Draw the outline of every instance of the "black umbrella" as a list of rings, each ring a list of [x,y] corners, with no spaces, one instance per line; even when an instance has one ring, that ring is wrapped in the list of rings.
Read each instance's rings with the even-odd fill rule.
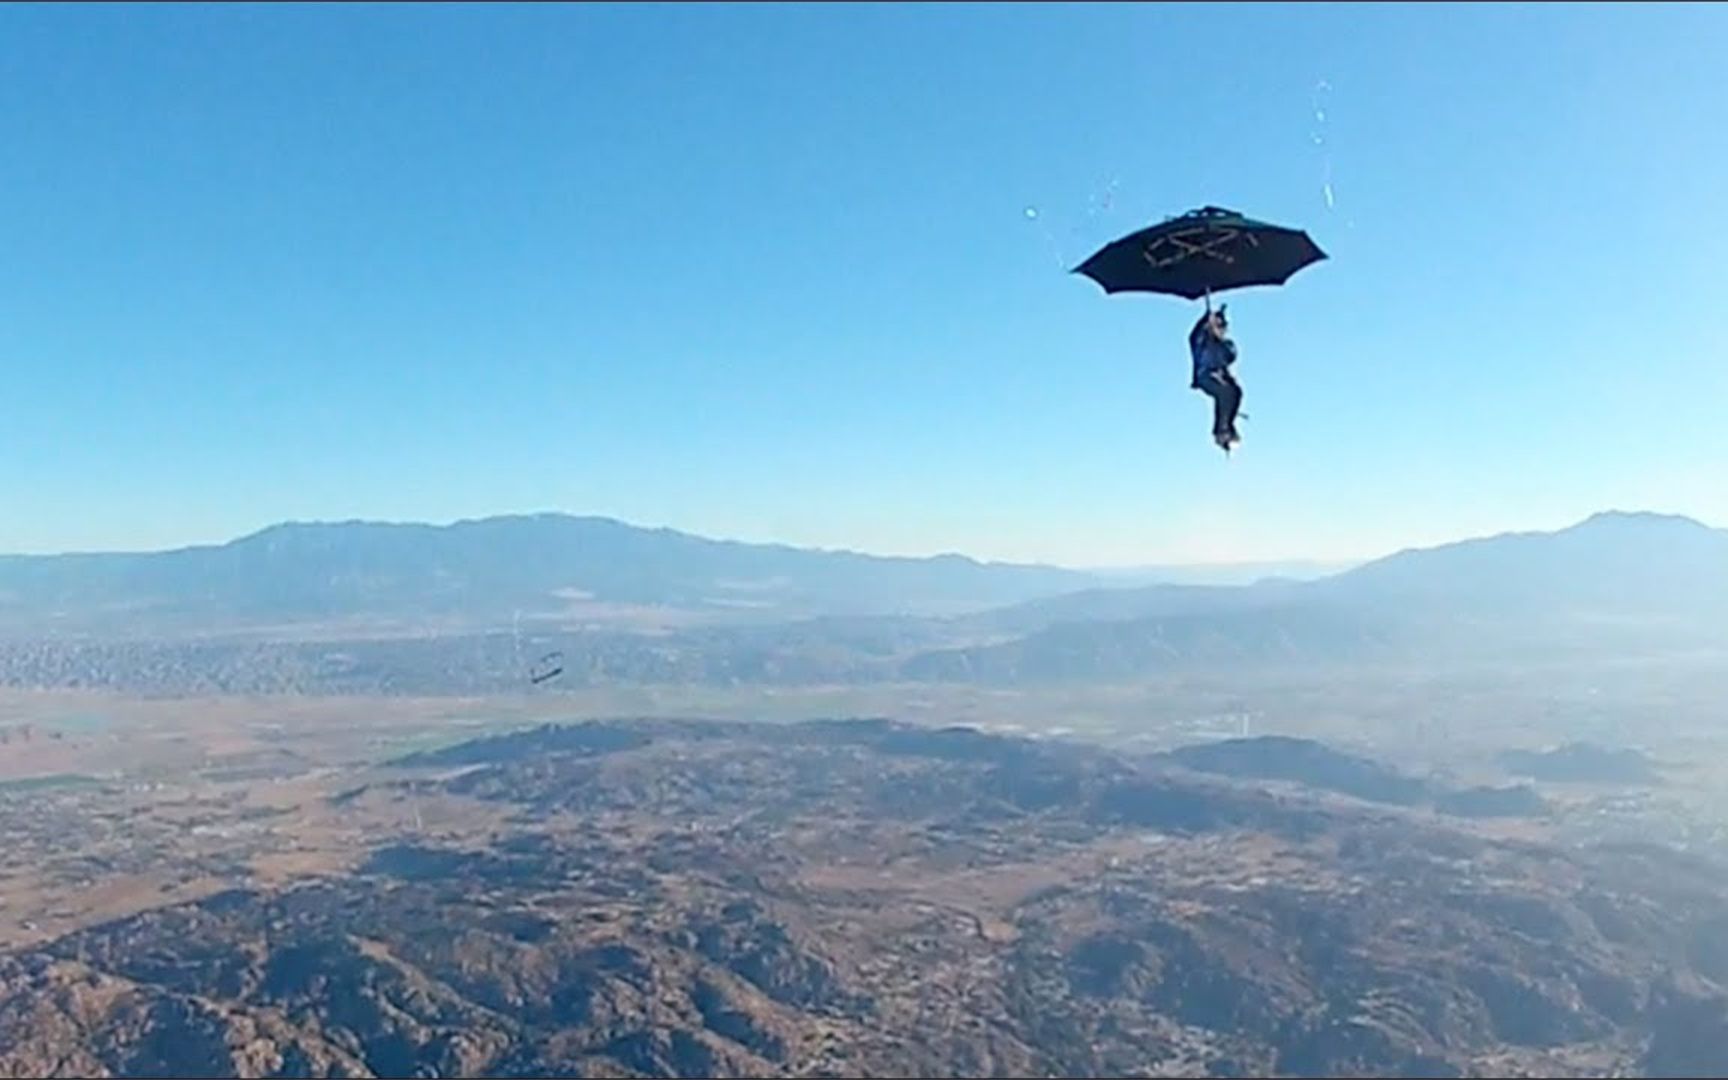
[[[1327,257],[1305,232],[1251,220],[1236,212],[1208,206],[1136,232],[1105,246],[1074,270],[1096,281],[1106,292],[1141,291],[1176,295],[1193,300],[1214,292],[1259,285],[1283,285],[1295,272]]]

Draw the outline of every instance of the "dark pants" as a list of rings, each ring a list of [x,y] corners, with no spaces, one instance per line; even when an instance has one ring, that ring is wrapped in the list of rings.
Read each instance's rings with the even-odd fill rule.
[[[1196,380],[1195,387],[1210,396],[1214,403],[1213,435],[1236,434],[1235,423],[1242,399],[1242,389],[1228,368],[1205,373]]]

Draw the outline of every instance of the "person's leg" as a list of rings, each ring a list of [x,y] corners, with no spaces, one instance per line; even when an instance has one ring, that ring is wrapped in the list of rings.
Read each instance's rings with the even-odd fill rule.
[[[1209,372],[1200,376],[1195,383],[1196,388],[1202,391],[1212,400],[1214,413],[1213,432],[1215,437],[1226,432],[1226,399],[1227,389],[1218,378],[1216,373]]]
[[[1211,372],[1199,378],[1195,383],[1195,387],[1201,390],[1211,398],[1213,403],[1213,418],[1212,439],[1222,449],[1228,451],[1233,440],[1227,428],[1229,387],[1218,377],[1218,372]]]
[[[1233,440],[1240,440],[1236,427],[1236,421],[1243,395],[1242,389],[1232,373],[1226,370],[1221,375],[1221,381],[1224,387],[1223,394],[1219,402],[1223,416],[1223,426],[1221,430],[1228,433]]]

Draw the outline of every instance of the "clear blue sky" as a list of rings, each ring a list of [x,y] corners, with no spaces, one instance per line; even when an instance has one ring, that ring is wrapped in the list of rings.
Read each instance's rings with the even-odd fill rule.
[[[1557,527],[1606,506],[1677,511],[1728,526],[1728,63],[1728,8],[1702,7],[847,7],[8,6],[0,9],[0,551],[147,548],[225,539],[281,519],[432,520],[557,508],[746,539],[1091,564],[1356,556],[1500,529]],[[1334,257],[1288,285],[1231,297],[1246,394],[1245,446],[1229,462],[1208,442],[1208,402],[1187,388],[1188,305],[1168,298],[1108,297],[1063,268],[1130,228],[1207,202],[1308,228]]]

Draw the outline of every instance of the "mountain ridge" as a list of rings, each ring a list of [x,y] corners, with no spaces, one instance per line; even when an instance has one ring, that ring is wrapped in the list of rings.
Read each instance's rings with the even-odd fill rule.
[[[740,618],[759,611],[786,618],[804,615],[957,612],[1059,593],[1094,583],[1084,572],[1029,564],[985,563],[952,553],[922,559],[716,540],[667,528],[643,528],[610,518],[548,513],[468,519],[447,525],[358,521],[279,523],[224,543],[149,553],[107,553],[0,557],[0,616],[61,615],[83,620],[118,610],[186,619],[309,619],[361,615],[458,617],[495,623],[519,613],[556,614],[581,601],[681,609]]]
[[[54,552],[0,552],[0,563],[71,558],[144,557],[231,548],[278,533],[354,529],[441,531],[499,523],[570,522],[617,526],[636,533],[673,535],[721,545],[861,557],[876,560],[918,562],[957,560],[977,565],[1066,570],[1102,578],[1150,574],[1163,570],[1228,570],[1234,567],[1282,566],[1315,569],[1338,568],[1331,577],[1406,554],[1438,550],[1458,545],[1520,537],[1550,536],[1617,524],[1648,524],[1728,535],[1728,528],[1714,527],[1692,516],[1664,511],[1605,509],[1560,528],[1508,530],[1431,544],[1405,547],[1377,557],[1346,560],[1330,560],[1295,557],[1279,560],[1252,560],[1241,563],[1156,563],[1119,566],[1077,566],[1032,560],[990,560],[951,550],[928,555],[892,555],[845,547],[830,547],[721,537],[666,525],[645,525],[609,515],[572,513],[565,511],[527,511],[458,518],[442,524],[427,521],[368,518],[290,519],[274,522],[230,538],[155,549],[77,550]],[[1187,585],[1196,583],[1175,581],[1166,584]]]
[[[129,667],[152,669],[142,684],[155,692],[187,684],[314,692],[318,687],[477,690],[513,678],[506,656],[518,631],[567,657],[563,686],[655,683],[790,684],[900,681],[1006,684],[1084,679],[1122,680],[1183,671],[1348,665],[1423,657],[1432,662],[1728,649],[1728,533],[1676,515],[1606,512],[1553,532],[1508,533],[1404,552],[1318,580],[1125,587],[1062,568],[980,563],[965,558],[907,559],[713,541],[667,529],[645,530],[611,519],[545,515],[482,519],[450,526],[284,523],[222,545],[139,557],[105,555],[0,561],[0,644],[0,684],[132,686]],[[332,666],[311,643],[342,642],[346,660]],[[106,641],[135,643],[120,651],[99,647]]]

